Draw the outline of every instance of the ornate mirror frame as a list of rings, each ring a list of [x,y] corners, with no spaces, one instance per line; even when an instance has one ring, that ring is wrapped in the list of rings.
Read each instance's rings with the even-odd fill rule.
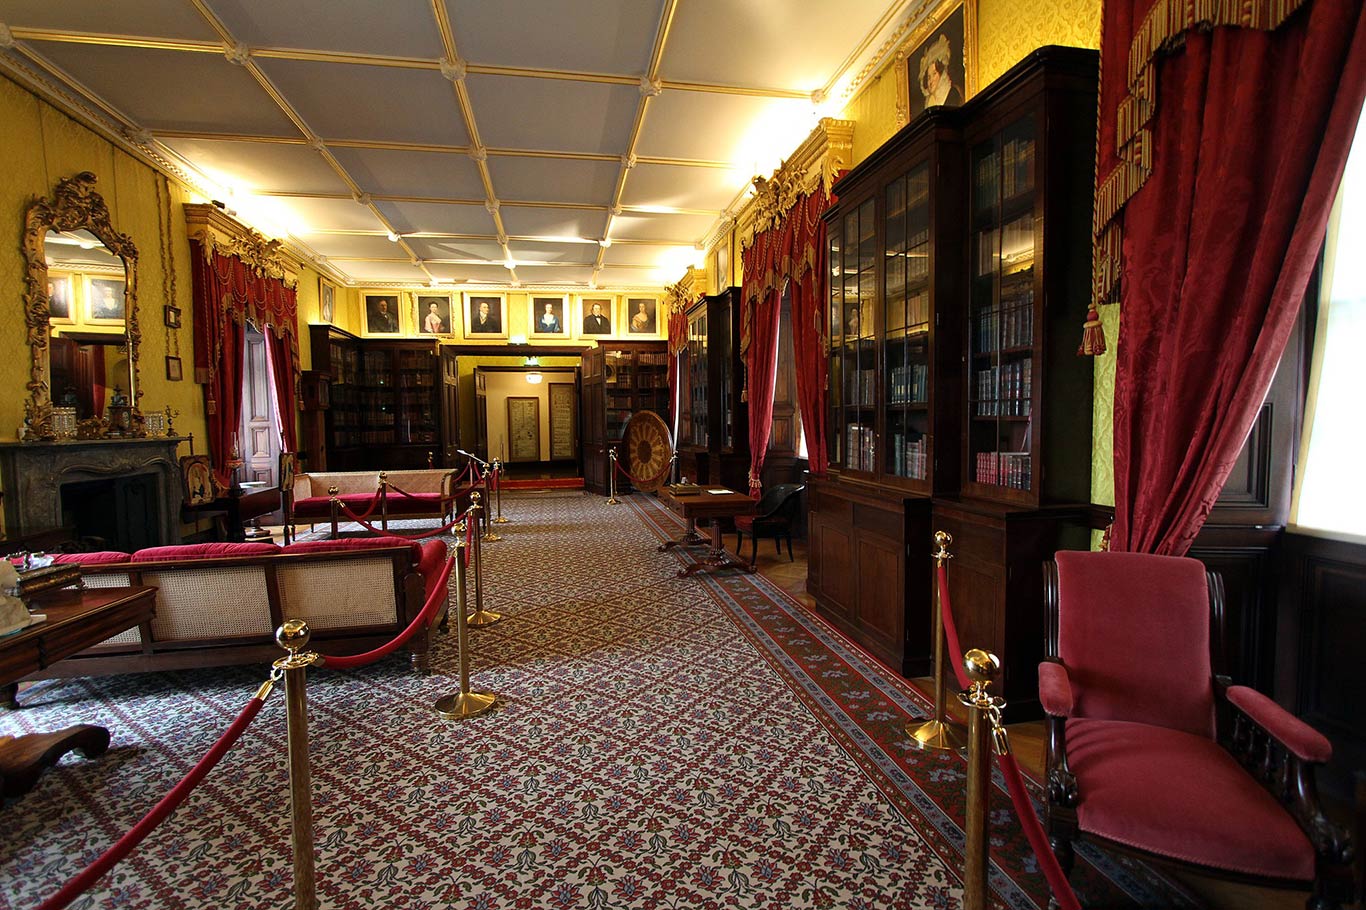
[[[48,230],[65,231],[87,230],[105,244],[110,252],[123,260],[125,268],[125,333],[130,369],[130,403],[134,411],[133,436],[138,434],[142,422],[136,418],[140,386],[138,370],[138,352],[141,338],[137,308],[136,268],[138,253],[130,237],[113,229],[105,200],[94,188],[97,178],[92,172],[83,172],[58,183],[51,198],[35,200],[26,211],[23,245],[26,260],[25,319],[31,358],[30,377],[26,385],[30,398],[27,407],[30,438],[52,439],[49,369],[50,327],[49,317],[48,272],[45,251],[45,238]]]

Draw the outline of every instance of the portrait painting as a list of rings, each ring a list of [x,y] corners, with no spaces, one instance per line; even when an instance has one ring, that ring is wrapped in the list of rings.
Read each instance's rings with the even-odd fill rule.
[[[396,334],[400,333],[399,299],[397,294],[372,295],[368,294],[364,296],[367,334]]]
[[[333,323],[335,318],[336,286],[327,280],[320,277],[319,282],[319,313],[320,321],[324,323]]]
[[[656,298],[650,297],[626,297],[623,316],[629,335],[658,335],[658,302]]]
[[[928,20],[928,28],[914,36],[903,51],[904,57],[898,88],[905,87],[901,99],[908,123],[931,106],[959,107],[975,91],[975,48],[971,45],[975,39],[975,0],[944,3]]]
[[[180,464],[182,474],[184,503],[188,506],[199,506],[211,503],[218,497],[208,455],[201,454],[181,457]]]
[[[453,333],[453,325],[451,319],[451,298],[447,295],[438,295],[418,294],[415,298],[415,323],[418,327],[419,334],[430,335],[448,335]]]
[[[119,279],[91,278],[88,283],[87,314],[87,321],[93,324],[120,324],[124,322],[125,310],[125,282]]]
[[[602,336],[611,335],[613,331],[612,319],[613,315],[614,297],[581,297],[579,301],[579,317],[581,325],[581,336]]]
[[[537,338],[568,338],[569,334],[567,295],[543,295],[531,294],[528,301],[528,323],[531,327],[530,336]]]
[[[72,281],[70,275],[60,275],[49,272],[48,281],[48,294],[49,322],[56,324],[74,324],[74,309],[72,295]]]
[[[465,304],[464,319],[464,338],[469,339],[507,339],[508,333],[505,294],[466,293],[464,297]]]

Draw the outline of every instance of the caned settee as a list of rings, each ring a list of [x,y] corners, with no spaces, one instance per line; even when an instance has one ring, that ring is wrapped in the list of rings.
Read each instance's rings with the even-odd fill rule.
[[[420,544],[393,536],[337,540],[298,542],[282,547],[269,543],[215,543],[149,548],[134,553],[110,552],[59,555],[57,562],[80,565],[86,587],[156,586],[155,616],[148,625],[130,630],[47,668],[39,676],[75,676],[269,662],[285,654],[274,641],[275,630],[287,619],[305,620],[312,633],[312,646],[324,654],[357,654],[387,642],[411,623],[438,582],[447,557],[447,546],[439,539]],[[407,644],[415,669],[428,672],[429,628],[419,630]],[[444,607],[433,622],[443,620]]]
[[[324,523],[332,518],[329,489],[336,488],[339,501],[357,515],[365,515],[376,505],[368,520],[378,527],[385,518],[436,518],[447,520],[459,509],[468,504],[469,487],[455,484],[455,472],[443,469],[416,469],[384,472],[387,483],[382,499],[377,505],[375,499],[380,489],[380,471],[322,472],[296,475],[285,499],[286,523]]]

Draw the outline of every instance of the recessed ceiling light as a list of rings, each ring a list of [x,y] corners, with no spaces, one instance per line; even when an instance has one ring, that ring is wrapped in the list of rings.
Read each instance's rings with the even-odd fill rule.
[[[504,267],[509,270],[513,270],[518,266],[515,260],[511,258],[507,258],[503,263]]]
[[[391,231],[386,234],[388,240],[391,242],[398,242],[400,238],[400,235]]]

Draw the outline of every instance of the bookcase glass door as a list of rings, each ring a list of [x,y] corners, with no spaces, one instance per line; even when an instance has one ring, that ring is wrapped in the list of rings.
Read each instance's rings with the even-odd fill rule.
[[[931,258],[929,191],[931,171],[927,162],[890,182],[885,189],[884,246],[883,382],[886,420],[883,473],[898,477],[923,480],[928,477],[929,407],[930,268]]]
[[[832,275],[830,304],[831,348],[830,353],[832,426],[838,439],[831,443],[832,462],[854,471],[873,472],[876,468],[875,396],[877,370],[874,331],[874,307],[877,299],[876,272],[877,249],[875,216],[876,200],[871,198],[845,216],[831,240]]]
[[[440,403],[436,393],[436,354],[430,350],[401,349],[396,352],[397,368],[398,404],[395,416],[395,428],[396,442],[402,444],[431,444],[437,441],[439,432],[438,411]]]
[[[360,353],[353,345],[333,339],[329,344],[331,387],[329,415],[331,434],[330,446],[334,449],[350,448],[361,444],[362,410],[359,389],[359,375]]]
[[[620,441],[626,424],[632,414],[634,385],[633,380],[632,354],[617,350],[610,350],[605,353],[604,372],[606,435],[609,445]]]
[[[973,183],[972,212],[974,264],[970,306],[969,439],[966,468],[968,479],[980,485],[1027,492],[1034,489],[1032,402],[1037,350],[1035,335],[1037,271],[1035,257],[1039,225],[1035,212],[1035,123],[1033,115],[1018,119],[971,151]]]
[[[393,352],[389,350],[362,350],[361,396],[365,426],[361,441],[365,446],[382,445],[391,445],[395,443],[396,409],[396,391],[393,381]]]
[[[706,449],[709,443],[708,430],[709,413],[708,398],[708,316],[704,309],[688,320],[687,364],[687,387],[683,394],[688,397],[691,405],[687,408],[686,443]]]

